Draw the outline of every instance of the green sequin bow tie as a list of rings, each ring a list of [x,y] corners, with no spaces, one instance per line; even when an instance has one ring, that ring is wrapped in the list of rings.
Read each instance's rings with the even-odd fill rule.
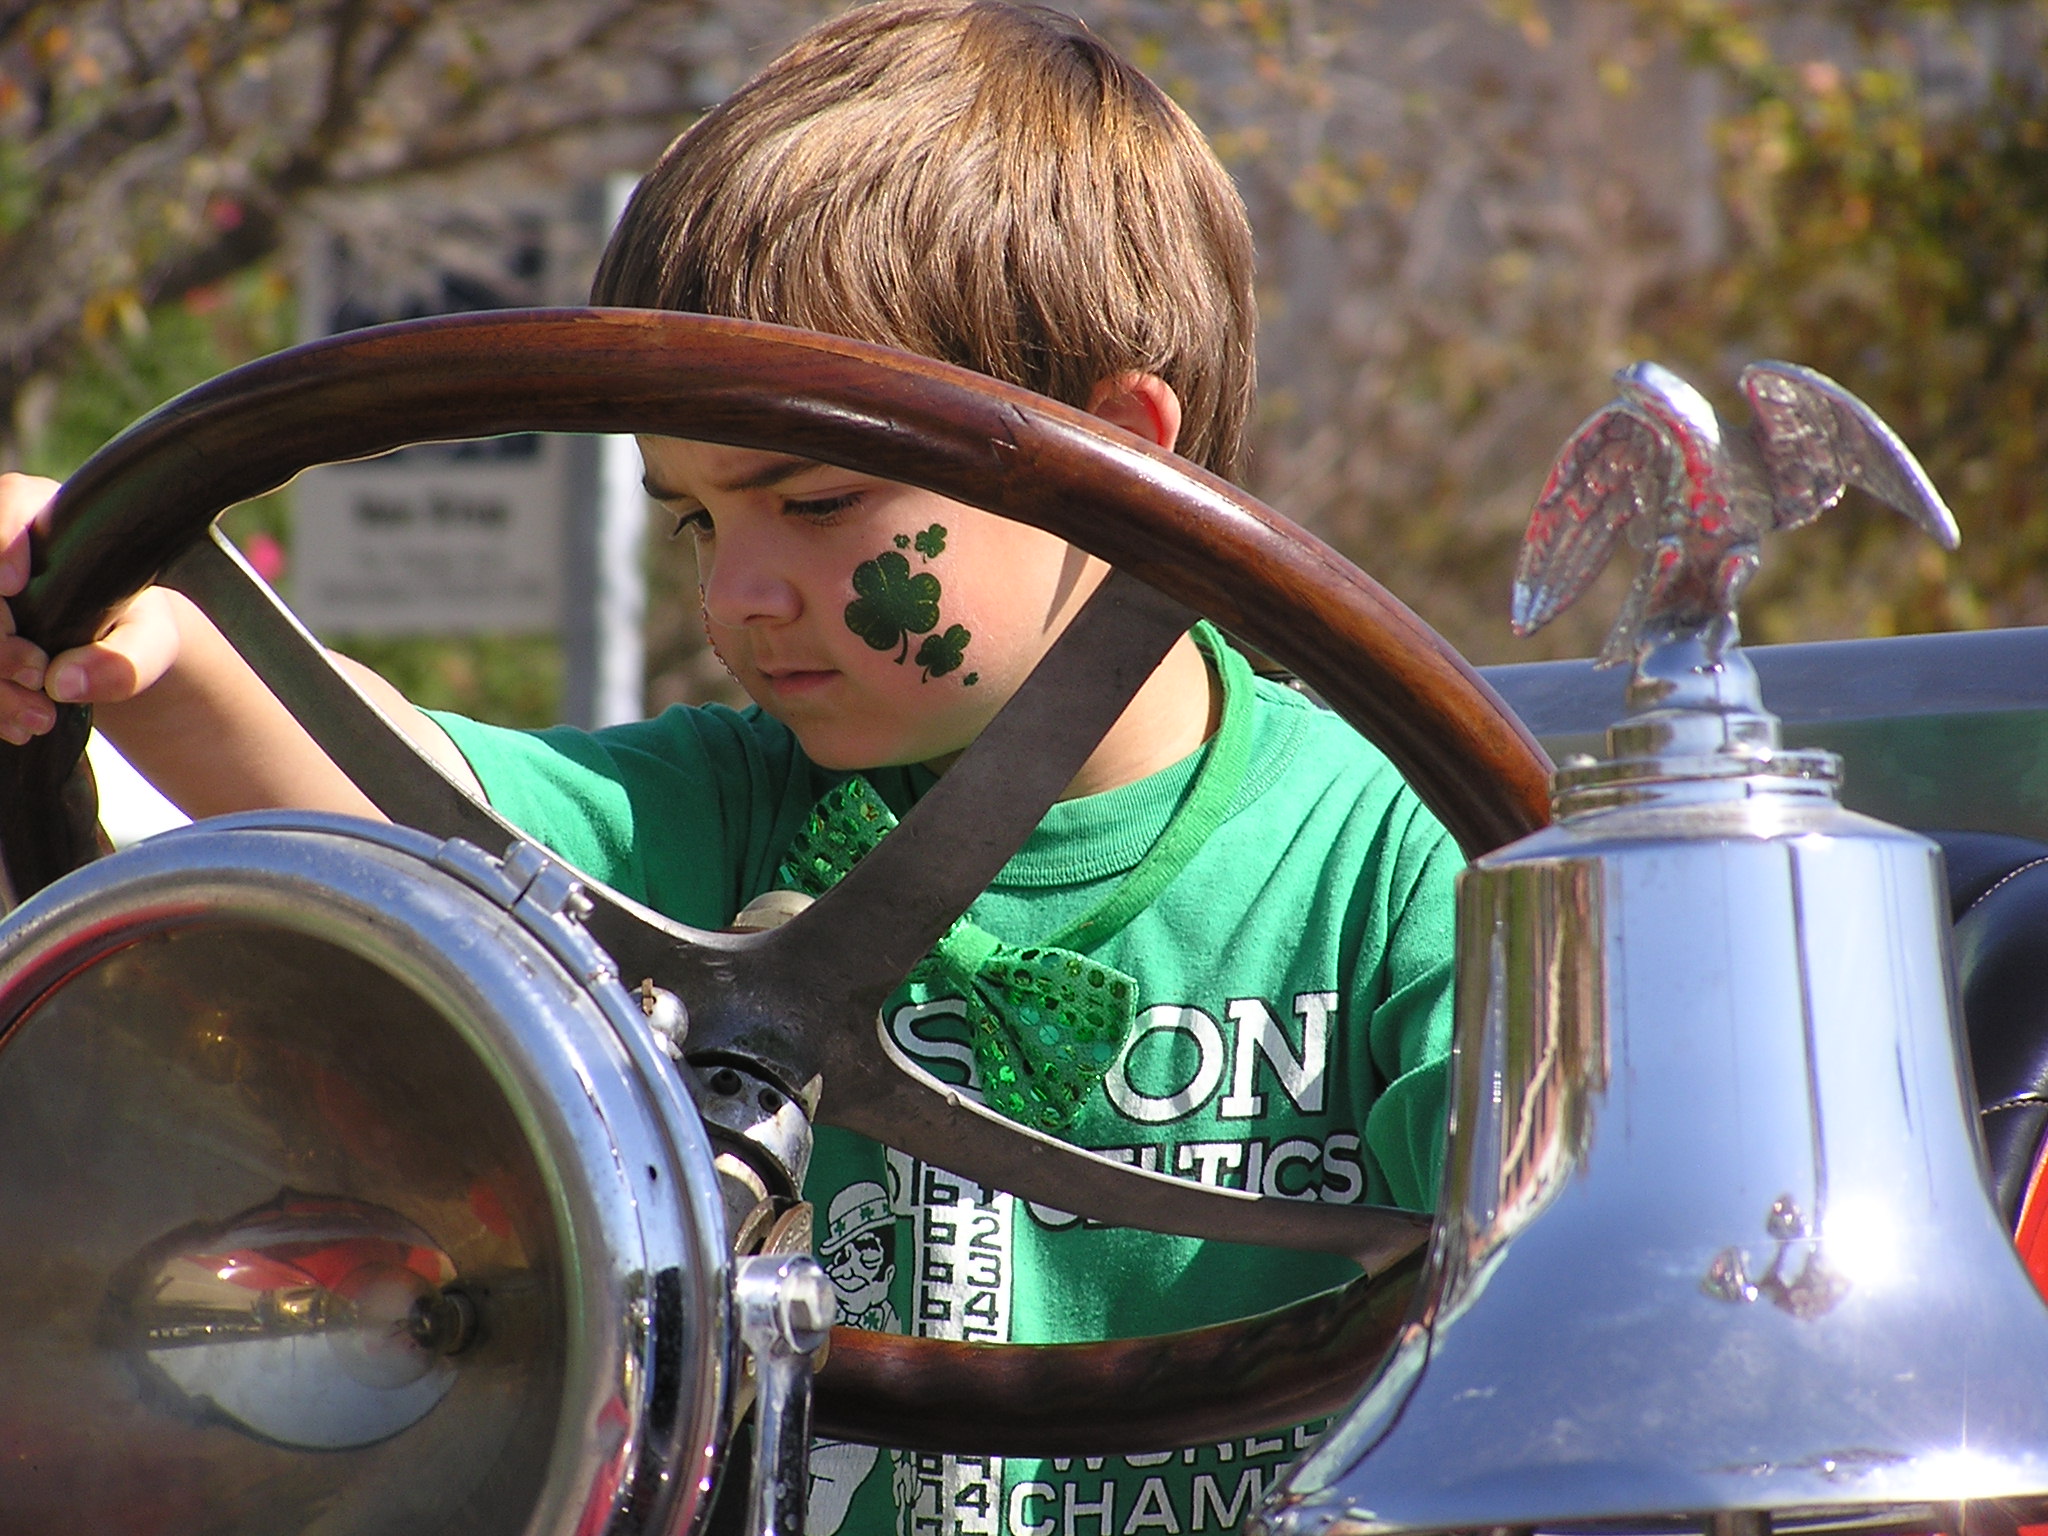
[[[1088,1092],[1102,1079],[1131,1032],[1135,1016],[1135,982],[1123,973],[1065,948],[1008,945],[962,916],[912,970],[908,980],[955,991],[964,1001],[971,1046],[988,1107],[1024,1125],[1059,1132],[1070,1126]],[[816,898],[840,881],[897,822],[866,779],[856,775],[824,795],[793,842],[778,873],[782,885]]]

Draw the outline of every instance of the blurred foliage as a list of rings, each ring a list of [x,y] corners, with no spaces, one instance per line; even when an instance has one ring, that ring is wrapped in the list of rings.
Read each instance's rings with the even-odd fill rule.
[[[781,37],[814,9],[814,0],[154,0],[21,0],[0,6],[0,468],[11,462],[20,396],[40,377],[70,370],[74,352],[96,332],[268,260],[293,230],[348,223],[366,194],[515,161],[522,175],[577,174],[644,162],[677,121],[725,91],[761,36]]]
[[[1641,0],[1646,24],[1681,31],[1688,54],[1725,83],[1729,106],[1716,128],[1734,253],[1706,282],[1671,294],[1647,319],[1674,352],[1713,366],[1740,352],[1799,359],[1851,385],[1913,446],[1956,511],[1965,539],[1958,555],[1945,558],[1899,520],[1865,500],[1797,535],[1797,549],[1765,564],[1748,625],[1757,640],[2039,623],[2048,618],[2048,92],[2048,8],[2038,3],[1966,7],[1869,3],[1842,7],[1828,53],[1773,45],[1741,5]]]
[[[44,394],[33,433],[24,444],[24,469],[61,477],[137,418],[175,394],[249,358],[274,350],[293,339],[289,286],[277,270],[267,269],[243,272],[223,285],[197,290],[148,312],[135,303],[97,310],[60,391]]]
[[[446,710],[507,725],[527,727],[545,726],[559,721],[563,684],[562,648],[553,636],[485,635],[450,637],[367,637],[329,636],[329,646],[370,666],[421,708]]]
[[[1070,0],[1075,9],[1187,103],[1243,187],[1261,248],[1262,392],[1250,488],[1341,547],[1480,662],[1591,653],[1611,620],[1627,573],[1619,568],[1533,642],[1512,641],[1504,617],[1515,546],[1549,461],[1578,420],[1612,396],[1611,371],[1641,356],[1666,361],[1739,419],[1734,376],[1753,357],[1780,356],[1821,369],[1870,402],[1920,455],[1958,514],[1965,546],[1952,557],[1863,497],[1767,550],[1744,616],[1752,640],[1782,640],[2048,620],[2048,356],[2048,0],[1438,0]],[[134,284],[96,287],[82,304],[62,390],[29,396],[18,416],[44,422],[30,457],[57,470],[146,404],[282,337],[288,305],[260,274],[200,289],[197,302],[144,305]],[[429,701],[521,721],[545,716],[558,687],[559,660],[523,641],[352,646]],[[734,694],[702,640],[687,546],[650,534],[649,705]],[[19,227],[23,149],[0,135],[0,228]],[[826,0],[784,0],[749,15],[764,46],[809,18]],[[711,95],[765,55],[703,52]]]
[[[1783,546],[1773,541],[1744,611],[1751,639],[1783,640],[2034,622],[2048,618],[2043,326],[2048,304],[2048,4],[2040,0],[1607,0],[1471,0],[1428,7],[1293,0],[1203,0],[1194,25],[1170,33],[1135,0],[1105,12],[1153,39],[1147,61],[1191,103],[1240,177],[1260,235],[1265,336],[1254,490],[1335,542],[1481,662],[1590,653],[1615,613],[1620,570],[1531,643],[1511,640],[1504,619],[1514,549],[1543,474],[1573,424],[1612,395],[1611,370],[1642,356],[1675,366],[1740,421],[1734,377],[1747,360],[1775,355],[1821,369],[1867,400],[1921,456],[1957,512],[1965,547],[1951,558],[1862,496]]]
[[[477,228],[518,217],[505,186],[556,185],[646,163],[679,123],[738,83],[769,47],[819,15],[827,0],[149,0],[33,0],[0,7],[0,463],[63,476],[129,421],[190,385],[295,338],[293,308],[283,277],[287,236],[345,229],[399,268],[432,268],[443,242],[416,209],[434,205]],[[361,654],[427,702],[518,724],[554,719],[561,693],[561,659],[554,641],[503,637],[377,641],[329,637],[338,648]],[[230,511],[224,525],[254,559],[266,537],[289,562],[286,498],[270,497]],[[420,189],[411,210],[387,202],[394,188]]]
[[[289,284],[274,266],[254,269],[147,310],[134,304],[103,310],[86,332],[62,377],[45,379],[27,402],[21,446],[22,469],[63,480],[101,446],[158,405],[240,363],[290,343],[294,321]],[[274,493],[229,510],[222,527],[240,544],[264,533],[289,547],[289,517],[285,495]]]

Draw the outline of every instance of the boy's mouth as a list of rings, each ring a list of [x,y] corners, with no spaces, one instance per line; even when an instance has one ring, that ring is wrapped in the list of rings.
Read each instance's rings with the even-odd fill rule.
[[[836,669],[778,666],[757,666],[757,671],[769,689],[781,697],[799,696],[813,692],[827,685],[839,675]]]

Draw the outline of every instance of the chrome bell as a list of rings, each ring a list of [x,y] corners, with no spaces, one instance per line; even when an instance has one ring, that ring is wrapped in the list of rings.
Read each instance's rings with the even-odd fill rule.
[[[1932,842],[1842,809],[1832,754],[1785,750],[1733,635],[1732,592],[1702,576],[1681,610],[1689,531],[1664,521],[1625,623],[1637,670],[1604,759],[1583,759],[1556,775],[1554,826],[1479,861],[1462,879],[1452,1126],[1441,1213],[1416,1310],[1363,1396],[1272,1494],[1259,1520],[1265,1536],[1304,1536],[1536,1526],[1743,1532],[1876,1521],[1894,1529],[1951,1529],[1956,1502],[2048,1492],[2048,1315],[1992,1206],[1960,1040],[1940,855]],[[1573,482],[1570,449],[1544,496],[1585,506],[1625,479],[1631,425],[1607,421],[1591,485]],[[1647,489],[1714,511],[1673,469],[1651,465]],[[1544,578],[1541,561],[1525,559],[1517,618]],[[1580,547],[1578,587],[1599,568]]]

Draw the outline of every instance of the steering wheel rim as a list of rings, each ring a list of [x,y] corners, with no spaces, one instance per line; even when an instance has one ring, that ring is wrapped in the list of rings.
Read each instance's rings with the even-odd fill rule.
[[[54,508],[44,564],[18,608],[21,629],[54,652],[97,635],[113,608],[162,572],[227,506],[280,485],[302,468],[422,441],[538,430],[635,431],[787,452],[794,439],[810,457],[913,484],[1035,525],[1077,544],[1165,597],[1146,622],[1170,639],[1179,605],[1204,613],[1292,668],[1393,760],[1471,856],[1532,830],[1547,820],[1548,760],[1511,713],[1433,631],[1334,551],[1233,487],[1086,414],[951,366],[851,341],[746,322],[646,311],[564,310],[489,313],[406,323],[317,342],[253,363],[179,398],[116,439],[68,482]],[[78,719],[29,747],[0,753],[14,791],[0,796],[0,844],[15,891],[24,896],[79,857],[73,765],[84,733]],[[1371,1362],[1352,1327],[1348,1356],[1322,1370],[1324,1402],[1342,1402]],[[73,787],[69,842],[38,852],[23,825],[52,827],[48,797]],[[924,1341],[872,1335],[894,1372]],[[951,913],[924,910],[908,940],[918,954]],[[830,1368],[820,1382],[820,1421],[837,1424]],[[1372,1251],[1383,1262],[1416,1245],[1407,1237]],[[940,783],[967,782],[971,753]],[[1109,1402],[1101,1417],[1119,1426],[1133,1417]],[[984,850],[985,879],[1009,854]]]

